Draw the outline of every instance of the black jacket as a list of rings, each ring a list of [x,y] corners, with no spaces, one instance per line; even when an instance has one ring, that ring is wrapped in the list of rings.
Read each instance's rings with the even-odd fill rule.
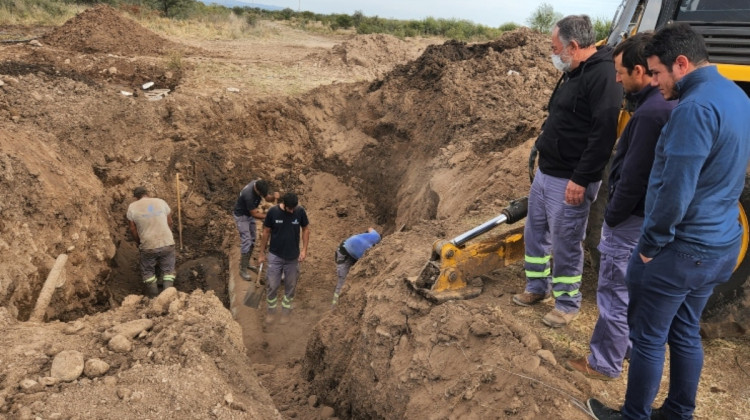
[[[567,178],[584,187],[601,180],[603,170],[609,160],[616,137],[618,116],[623,96],[622,88],[616,81],[611,47],[604,46],[575,69],[563,75],[549,101],[549,114],[543,126],[543,131],[535,143],[539,153],[539,168],[544,174],[560,178]]]

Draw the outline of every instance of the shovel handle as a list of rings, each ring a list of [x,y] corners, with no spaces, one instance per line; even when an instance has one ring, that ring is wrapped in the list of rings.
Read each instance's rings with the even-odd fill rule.
[[[259,285],[261,284],[261,276],[263,268],[263,264],[262,262],[259,266],[257,279],[256,280],[256,284]]]

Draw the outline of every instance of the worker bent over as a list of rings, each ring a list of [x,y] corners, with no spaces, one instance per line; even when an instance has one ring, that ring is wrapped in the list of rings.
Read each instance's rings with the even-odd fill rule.
[[[381,236],[374,228],[370,227],[367,232],[351,236],[342,242],[335,252],[335,261],[337,265],[337,273],[338,281],[334,293],[332,302],[332,306],[336,306],[350,268],[360,259],[367,250],[376,244],[381,240]]]
[[[158,266],[163,276],[163,288],[166,289],[173,286],[175,278],[175,243],[171,229],[172,225],[171,209],[163,199],[149,197],[147,191],[144,187],[138,187],[134,189],[133,195],[137,200],[128,206],[127,217],[131,233],[134,239],[139,246],[140,254],[140,264],[143,280],[146,287],[147,294],[151,297],[158,295],[157,278],[155,268]]]

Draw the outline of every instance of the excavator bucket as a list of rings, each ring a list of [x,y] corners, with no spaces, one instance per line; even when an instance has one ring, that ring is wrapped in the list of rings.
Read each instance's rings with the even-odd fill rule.
[[[406,279],[408,285],[431,301],[439,303],[454,299],[468,299],[478,296],[482,291],[481,276],[517,261],[522,260],[524,255],[523,228],[517,228],[501,235],[466,245],[469,240],[485,233],[503,223],[512,223],[526,217],[528,202],[527,197],[511,202],[501,215],[449,241],[438,241],[433,244],[432,256],[417,277],[411,277]]]

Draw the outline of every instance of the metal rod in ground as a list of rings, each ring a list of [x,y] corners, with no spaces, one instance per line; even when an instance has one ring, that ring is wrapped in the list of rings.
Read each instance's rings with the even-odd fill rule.
[[[177,198],[178,228],[179,236],[180,250],[183,250],[182,232],[181,211],[181,195],[180,191],[179,172],[176,175],[176,188]]]

